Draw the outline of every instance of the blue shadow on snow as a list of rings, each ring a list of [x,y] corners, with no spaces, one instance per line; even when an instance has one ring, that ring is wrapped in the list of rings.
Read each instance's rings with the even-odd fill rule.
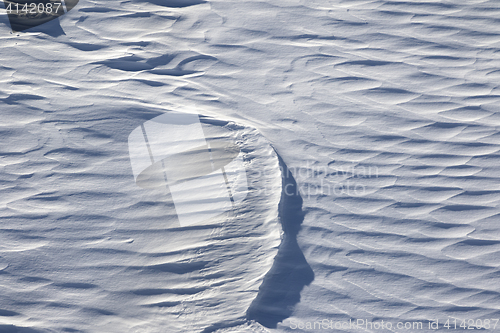
[[[300,300],[300,294],[303,288],[314,280],[314,273],[305,258],[297,242],[297,237],[304,219],[304,213],[302,209],[303,200],[299,193],[296,181],[279,155],[278,156],[283,178],[282,187],[282,194],[279,206],[279,213],[284,235],[272,267],[265,277],[256,298],[252,303],[247,311],[247,319],[256,321],[268,328],[276,328],[278,323],[291,316],[295,306]]]

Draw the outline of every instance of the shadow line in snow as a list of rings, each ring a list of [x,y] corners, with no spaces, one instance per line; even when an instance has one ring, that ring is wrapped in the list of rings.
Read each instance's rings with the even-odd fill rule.
[[[247,319],[256,321],[268,328],[276,328],[278,323],[291,316],[295,306],[300,300],[300,294],[303,288],[314,280],[314,274],[297,242],[297,237],[304,219],[304,213],[302,209],[303,200],[299,193],[295,179],[280,156],[278,155],[282,176],[282,194],[279,206],[279,213],[284,235],[272,267],[265,277],[258,294],[247,311]]]

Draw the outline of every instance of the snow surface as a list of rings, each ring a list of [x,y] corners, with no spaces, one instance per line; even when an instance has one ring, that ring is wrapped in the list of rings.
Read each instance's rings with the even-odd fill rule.
[[[386,322],[500,318],[500,153],[500,88],[500,3],[496,1],[307,0],[231,1],[174,0],[82,1],[72,10],[60,18],[23,33],[12,33],[5,13],[0,18],[0,332],[324,332],[320,329],[292,329],[298,323],[360,319]],[[244,149],[250,193],[235,213],[223,215],[209,227],[168,228],[177,217],[168,196],[136,186],[128,154],[128,136],[136,127],[166,112],[191,109],[214,123],[235,130]],[[385,330],[336,329],[349,332]]]

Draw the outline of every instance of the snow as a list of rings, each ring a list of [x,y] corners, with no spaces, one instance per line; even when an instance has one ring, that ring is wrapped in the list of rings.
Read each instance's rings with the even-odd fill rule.
[[[500,187],[499,128],[500,4],[494,1],[301,0],[284,1],[99,0],[81,1],[66,15],[22,33],[12,32],[4,10],[0,16],[0,222],[0,332],[325,332],[304,325],[320,321],[424,322],[422,333],[430,320],[500,319],[499,269],[500,233]],[[129,134],[152,119],[173,112],[198,113],[213,135],[236,143],[241,150],[249,192],[240,204],[203,224],[180,226],[172,197],[164,187],[144,189],[136,184],[129,151]],[[392,331],[361,328],[337,331]]]

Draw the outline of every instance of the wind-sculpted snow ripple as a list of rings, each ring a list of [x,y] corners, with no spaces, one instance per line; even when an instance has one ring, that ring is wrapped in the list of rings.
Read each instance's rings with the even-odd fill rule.
[[[59,116],[47,116],[44,124],[31,128],[45,144],[27,153],[22,145],[16,148],[24,151],[25,160],[14,165],[3,165],[4,176],[31,172],[29,177],[14,177],[12,186],[3,187],[2,231],[0,235],[0,269],[4,311],[0,313],[0,318],[21,330],[24,322],[31,322],[34,329],[119,332],[144,330],[161,332],[167,326],[170,332],[199,332],[209,327],[227,327],[246,325],[246,311],[257,295],[259,286],[272,265],[282,233],[278,215],[278,206],[281,195],[281,173],[277,155],[265,139],[254,129],[229,122],[205,117],[207,140],[221,139],[232,140],[239,145],[249,186],[247,196],[235,209],[199,225],[180,226],[172,199],[165,187],[147,190],[136,187],[130,165],[126,140],[129,127],[140,125],[143,120],[141,112],[131,112],[134,117],[123,120],[116,111],[103,110],[101,115],[108,120],[96,121],[90,116],[87,123],[58,120]],[[46,161],[46,167],[31,170],[29,161]],[[50,324],[42,319],[56,316],[60,318]]]
[[[500,7],[498,1],[323,1],[107,1],[84,2],[59,20],[65,35],[49,24],[46,31],[11,35],[8,26],[1,26],[0,102],[2,106],[0,154],[0,216],[2,220],[0,247],[0,310],[0,331],[18,328],[120,332],[184,331],[258,331],[275,328],[279,331],[291,331],[291,323],[357,318],[390,321],[499,318],[499,153]],[[254,280],[244,283],[242,270],[226,271],[224,261],[241,269],[247,261],[272,265],[272,255],[251,257],[253,252],[274,249],[276,238],[267,239],[261,229],[254,230],[243,221],[275,221],[280,191],[278,171],[269,180],[276,192],[268,197],[251,197],[248,208],[212,234],[210,228],[166,229],[164,222],[176,220],[171,205],[159,202],[157,194],[144,195],[133,183],[124,146],[129,132],[167,109],[192,107],[216,119],[227,119],[243,125],[252,140],[248,163],[269,161],[273,170],[279,170],[270,142],[293,175],[303,204],[294,213],[303,218],[292,253],[308,274],[303,280],[312,281],[289,308],[267,295],[259,296],[249,315],[262,323],[247,321],[241,314],[256,293],[265,269],[247,272]],[[282,296],[302,279],[293,274],[283,277],[294,261],[290,259],[270,285]],[[227,285],[237,291],[224,298]],[[267,140],[248,129],[256,127]]]

